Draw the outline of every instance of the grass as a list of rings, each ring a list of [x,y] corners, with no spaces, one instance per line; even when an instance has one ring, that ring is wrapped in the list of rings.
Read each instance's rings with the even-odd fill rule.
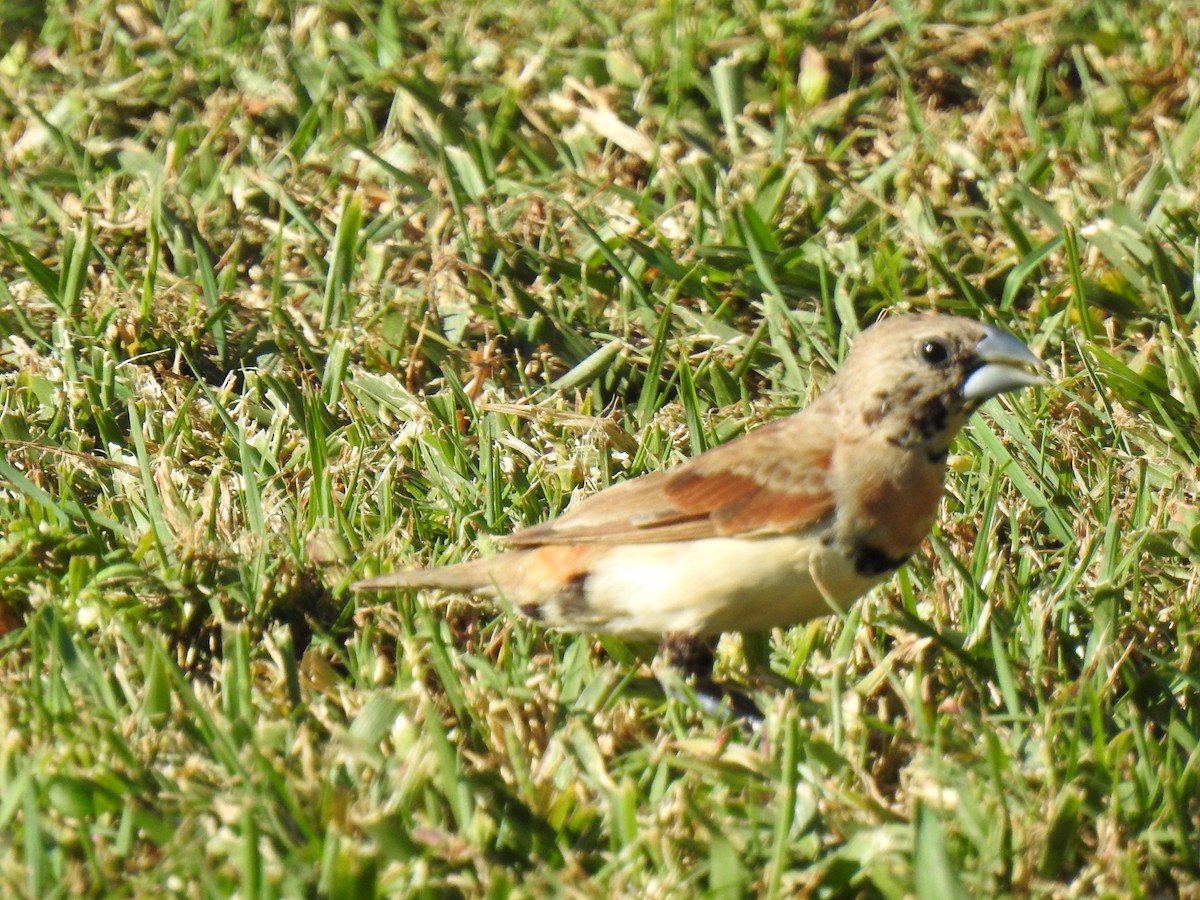
[[[201,0],[190,4],[13,4],[0,28],[0,416],[0,881],[11,895],[349,896],[1193,896],[1200,887],[1198,622],[1200,353],[1200,101],[1194,66],[1200,18],[1187,2],[805,4],[295,4],[289,9]],[[798,696],[758,695],[770,712],[766,737],[749,737],[649,688],[647,648],[543,632],[486,607],[351,595],[349,582],[389,567],[454,561],[610,482],[667,466],[804,403],[817,393],[860,328],[886,309],[928,306],[1001,322],[1050,361],[1050,385],[988,405],[961,439],[941,523],[920,559],[844,616],[723,645],[723,667],[761,658],[805,688]]]

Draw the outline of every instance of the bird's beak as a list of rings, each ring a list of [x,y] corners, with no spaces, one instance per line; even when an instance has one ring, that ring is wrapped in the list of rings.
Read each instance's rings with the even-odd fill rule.
[[[1001,393],[1041,383],[1043,378],[1035,371],[1041,366],[1041,361],[1022,343],[1010,334],[995,327],[984,325],[985,336],[976,347],[976,357],[980,364],[965,381],[962,392],[965,399],[980,402]]]

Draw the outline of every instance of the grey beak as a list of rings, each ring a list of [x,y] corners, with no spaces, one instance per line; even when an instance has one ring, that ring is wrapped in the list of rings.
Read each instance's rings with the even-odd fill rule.
[[[976,347],[976,355],[981,364],[965,381],[962,391],[964,399],[981,402],[1001,393],[1041,383],[1043,379],[1036,372],[1042,362],[1022,343],[1010,334],[995,327],[984,325],[985,336]]]

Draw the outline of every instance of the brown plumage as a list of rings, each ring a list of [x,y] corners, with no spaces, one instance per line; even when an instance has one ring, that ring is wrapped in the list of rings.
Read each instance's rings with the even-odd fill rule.
[[[499,599],[546,626],[646,638],[677,634],[695,637],[791,625],[845,606],[899,567],[931,530],[941,498],[948,448],[969,417],[987,397],[1037,382],[1038,359],[1010,334],[972,320],[937,314],[917,314],[891,318],[865,331],[824,393],[804,410],[770,424],[671,469],[619,484],[586,499],[559,518],[515,532],[506,542],[513,549],[493,557],[446,568],[395,573],[357,583],[356,590],[431,588]]]

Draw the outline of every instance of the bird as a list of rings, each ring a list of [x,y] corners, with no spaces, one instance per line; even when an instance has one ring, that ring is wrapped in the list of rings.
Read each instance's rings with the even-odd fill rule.
[[[394,572],[356,582],[354,590],[433,589],[501,602],[541,626],[565,631],[615,635],[637,641],[658,640],[671,663],[728,697],[703,674],[712,661],[711,640],[726,632],[761,632],[802,623],[843,609],[900,568],[932,531],[942,497],[951,445],[972,414],[990,397],[1041,383],[1041,360],[1009,332],[974,319],[933,312],[892,315],[863,330],[823,392],[807,406],[669,468],[618,483],[580,501],[559,517],[515,531],[497,555],[445,567]]]

